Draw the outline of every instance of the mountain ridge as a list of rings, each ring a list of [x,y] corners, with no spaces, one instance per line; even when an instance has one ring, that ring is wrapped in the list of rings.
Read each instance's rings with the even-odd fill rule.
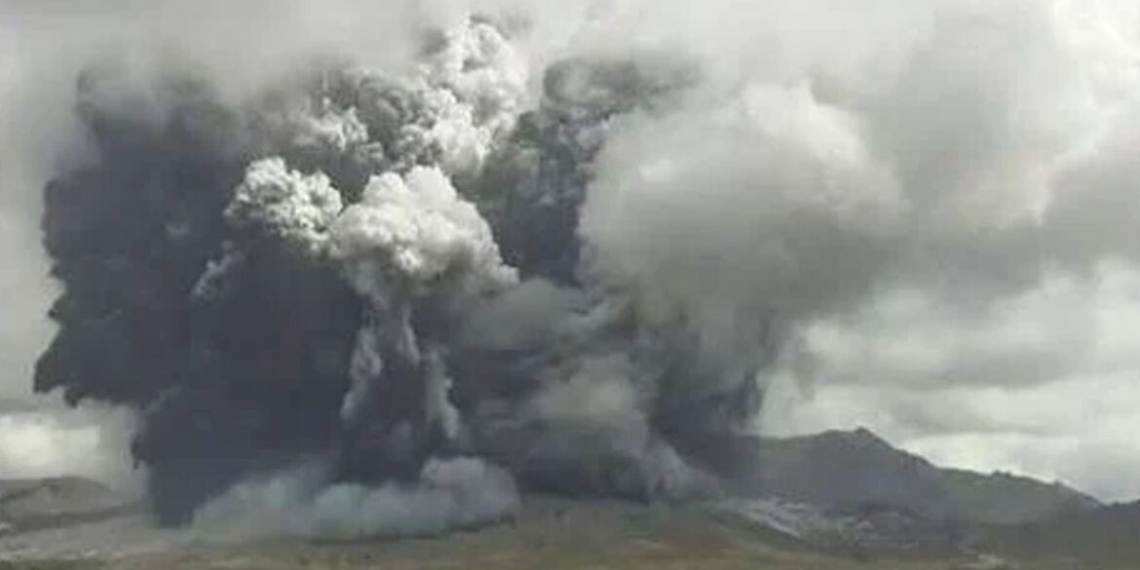
[[[894,447],[866,428],[848,431],[834,430],[812,435],[778,438],[749,435],[709,435],[680,443],[683,453],[702,468],[722,476],[733,493],[744,497],[770,497],[813,505],[828,510],[845,513],[884,509],[913,515],[933,521],[1013,525],[1044,521],[1069,512],[1078,512],[1104,506],[1098,499],[1059,482],[1049,483],[1030,477],[1001,472],[984,473],[962,469],[939,467],[923,457]]]

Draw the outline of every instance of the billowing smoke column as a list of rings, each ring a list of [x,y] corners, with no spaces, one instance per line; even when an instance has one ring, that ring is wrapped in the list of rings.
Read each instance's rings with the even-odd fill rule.
[[[1136,154],[1140,145],[1140,13],[1134,0],[688,1],[471,0],[437,1],[278,0],[202,9],[201,0],[103,1],[92,11],[41,3],[10,3],[30,57],[6,57],[19,87],[1,126],[21,152],[2,167],[5,186],[38,178],[57,150],[72,160],[45,189],[44,242],[63,292],[51,312],[59,333],[38,364],[37,389],[133,407],[139,417],[133,455],[145,466],[158,512],[169,522],[227,519],[236,508],[258,522],[305,511],[321,526],[342,515],[340,528],[388,528],[395,519],[375,509],[413,510],[424,516],[408,528],[445,528],[509,512],[516,490],[669,498],[706,490],[723,462],[700,455],[743,427],[793,433],[868,422],[897,442],[960,462],[961,441],[1001,440],[1013,464],[1053,478],[1084,462],[1057,459],[1062,439],[1084,432],[1110,450],[1136,447],[1118,428],[1128,405],[1094,428],[1068,414],[1070,392],[1096,402],[1099,387],[1126,385],[1137,365],[1131,290],[1140,280]],[[126,50],[125,58],[85,67],[74,94],[77,125],[58,124],[59,77],[105,40]],[[757,410],[768,383],[788,395],[813,382],[821,387],[813,404],[788,405],[770,397],[758,427]],[[1004,402],[1034,394],[1048,400],[1053,414],[1010,415]],[[188,59],[162,59],[155,39]]]
[[[133,453],[146,465],[156,510],[168,523],[238,519],[262,528],[295,512],[283,532],[438,530],[508,515],[526,491],[652,498],[716,491],[728,435],[753,426],[766,381],[1042,383],[1075,373],[1082,358],[1090,371],[1119,370],[1135,350],[1100,328],[1106,309],[1069,322],[1083,307],[1037,315],[1061,290],[1072,296],[1137,279],[1135,153],[1140,112],[1136,12],[1129,3],[1019,0],[847,3],[726,1],[710,8],[648,10],[635,1],[590,13],[566,49],[534,47],[544,12],[531,22],[473,17],[450,31],[428,33],[413,66],[375,71],[326,59],[237,96],[184,65],[97,64],[79,77],[76,109],[90,143],[93,160],[52,180],[45,192],[44,242],[64,291],[50,312],[60,331],[37,365],[37,389],[132,406],[140,415]]]
[[[79,80],[77,111],[97,150],[94,162],[53,180],[47,188],[43,238],[65,291],[50,312],[61,329],[35,370],[37,390],[61,389],[70,402],[92,399],[132,405],[143,412],[133,454],[149,468],[153,500],[162,521],[184,523],[198,510],[207,521],[252,499],[287,512],[303,501],[320,521],[348,508],[337,529],[385,531],[399,524],[360,505],[419,512],[423,516],[402,529],[435,529],[502,516],[513,507],[515,484],[534,490],[647,498],[701,492],[707,481],[674,450],[687,433],[734,430],[748,422],[760,402],[755,372],[768,359],[763,327],[738,336],[732,359],[711,351],[682,319],[644,319],[632,285],[597,277],[579,234],[579,211],[610,127],[628,115],[647,112],[685,90],[694,73],[684,64],[602,58],[560,60],[544,71],[542,96],[532,101],[528,68],[495,25],[474,19],[466,26],[431,39],[418,65],[408,73],[382,74],[338,64],[321,64],[240,105],[223,104],[209,84],[185,69],[171,68],[142,79],[114,63],[90,68]]]

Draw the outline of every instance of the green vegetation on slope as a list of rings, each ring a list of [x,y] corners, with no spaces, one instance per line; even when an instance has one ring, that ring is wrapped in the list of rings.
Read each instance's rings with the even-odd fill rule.
[[[1002,565],[978,565],[976,560],[856,558],[818,552],[790,537],[748,523],[733,514],[693,507],[643,507],[620,503],[579,503],[551,500],[528,508],[516,522],[438,537],[397,540],[315,541],[272,541],[228,547],[204,546],[102,562],[60,563],[0,563],[0,570],[405,570],[883,570],[998,570]],[[1017,564],[1018,570],[1064,570],[1074,566],[1039,560],[1033,565]]]

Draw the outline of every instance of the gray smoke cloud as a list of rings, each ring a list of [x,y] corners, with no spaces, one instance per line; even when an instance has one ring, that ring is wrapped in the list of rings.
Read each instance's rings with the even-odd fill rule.
[[[688,438],[750,430],[791,433],[868,420],[908,446],[957,463],[1011,462],[1024,470],[1083,481],[1090,476],[1052,464],[1079,454],[1034,452],[1076,432],[1097,442],[1097,458],[1140,452],[1113,434],[1132,421],[1128,406],[1100,427],[1078,412],[1022,419],[987,390],[1008,390],[1027,401],[1069,397],[1073,385],[1091,406],[1136,370],[1135,299],[1126,293],[1139,271],[1132,222],[1139,17],[1125,1],[876,2],[851,8],[830,2],[645,2],[321,3],[300,1],[190,9],[181,2],[17,5],[7,11],[16,30],[44,21],[74,33],[61,43],[28,37],[51,51],[26,64],[9,63],[21,86],[56,56],[68,62],[47,89],[43,148],[80,147],[22,176],[20,187],[47,180],[44,240],[63,291],[51,314],[61,329],[36,370],[37,389],[62,391],[68,400],[122,403],[141,412],[133,452],[149,468],[158,510],[171,522],[237,510],[259,520],[286,508],[308,513],[282,532],[412,532],[502,517],[514,499],[470,506],[453,489],[482,489],[483,471],[526,490],[670,498],[708,491],[716,477],[688,466]],[[125,56],[92,67],[73,52],[88,45],[127,45]],[[190,55],[142,56],[154,41]],[[998,453],[967,437],[991,430]],[[296,458],[315,456],[319,469],[295,471]],[[1122,491],[1121,482],[1094,481],[1104,495]],[[30,213],[36,201],[23,198],[9,210]],[[75,94],[78,125],[64,111]]]
[[[505,471],[474,458],[460,458],[448,460],[432,460],[425,464],[417,485],[410,488],[393,485],[372,487],[356,484],[327,485],[327,476],[321,464],[307,464],[280,472],[265,480],[243,482],[204,506],[196,513],[191,530],[207,540],[244,540],[268,536],[320,536],[346,539],[380,535],[413,536],[432,534],[504,520],[514,515],[520,506],[520,499],[513,479]]]

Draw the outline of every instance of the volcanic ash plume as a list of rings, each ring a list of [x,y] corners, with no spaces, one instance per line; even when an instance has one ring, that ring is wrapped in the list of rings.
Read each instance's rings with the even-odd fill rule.
[[[507,516],[517,506],[516,478],[522,489],[646,498],[680,496],[707,483],[676,454],[669,440],[688,424],[724,428],[746,421],[755,392],[737,380],[706,391],[688,407],[688,341],[659,325],[643,328],[629,299],[582,281],[576,219],[597,153],[611,123],[682,88],[681,72],[644,69],[633,61],[566,59],[547,70],[543,96],[530,96],[527,65],[496,26],[476,20],[432,39],[411,71],[388,75],[340,64],[318,64],[237,105],[222,102],[206,80],[180,67],[165,68],[143,82],[115,61],[87,70],[79,82],[78,112],[97,148],[97,161],[53,181],[48,188],[44,239],[66,290],[51,312],[61,330],[36,370],[39,390],[62,388],[69,400],[98,399],[135,406],[143,412],[133,454],[149,468],[152,498],[162,520],[211,526],[236,509],[260,521],[284,510],[309,513],[281,532],[404,532],[434,530]]]
[[[1132,188],[1119,173],[1131,146],[1132,72],[1106,73],[1135,60],[1108,57],[1044,2],[935,3],[922,9],[883,0],[872,11],[810,1],[785,10],[777,3],[725,2],[749,33],[690,41],[717,10],[697,11],[675,31],[693,50],[647,40],[608,50],[606,26],[624,29],[622,12],[602,13],[581,33],[599,45],[526,56],[520,46],[540,44],[517,19],[481,17],[425,34],[414,63],[375,71],[338,59],[316,59],[238,98],[187,65],[155,64],[145,73],[115,59],[87,67],[77,82],[76,111],[92,147],[92,161],[57,176],[45,189],[44,242],[64,291],[50,312],[60,331],[36,367],[37,389],[134,407],[140,416],[132,453],[148,469],[151,497],[163,522],[213,524],[239,510],[258,520],[305,512],[281,532],[396,532],[433,530],[508,516],[527,491],[667,500],[719,491],[717,475],[701,469],[707,442],[753,428],[767,379],[786,373],[802,379],[817,370],[844,377],[865,359],[853,325],[891,329],[875,307],[946,308],[961,330],[1061,274],[1078,277],[1108,259],[1132,264],[1136,249],[1084,231],[1103,204],[1132,204]],[[903,370],[925,369],[930,351],[904,352]]]

